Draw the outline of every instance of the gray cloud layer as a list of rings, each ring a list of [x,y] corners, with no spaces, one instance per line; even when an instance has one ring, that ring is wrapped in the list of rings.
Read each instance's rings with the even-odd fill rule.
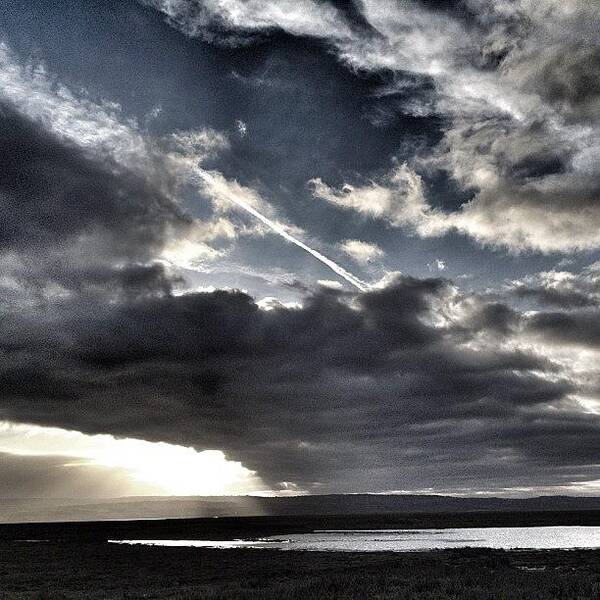
[[[0,381],[3,392],[3,415],[8,418],[126,435],[220,449],[254,469],[272,485],[291,480],[308,489],[343,490],[418,488],[434,485],[497,486],[570,481],[588,477],[598,451],[598,420],[569,399],[583,389],[558,363],[540,353],[514,344],[523,331],[553,339],[564,334],[553,313],[526,319],[504,305],[467,297],[455,298],[455,290],[446,280],[399,277],[383,288],[354,296],[325,289],[308,298],[303,308],[259,309],[251,297],[239,292],[190,293],[172,297],[160,279],[148,277],[143,284],[152,294],[111,294],[112,301],[75,295],[24,316],[15,311],[3,322],[3,364]],[[113,280],[113,288],[129,289],[130,280]]]

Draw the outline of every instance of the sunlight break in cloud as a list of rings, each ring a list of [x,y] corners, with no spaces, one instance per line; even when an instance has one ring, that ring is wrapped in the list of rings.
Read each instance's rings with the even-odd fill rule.
[[[119,438],[107,434],[91,435],[66,429],[0,421],[0,452],[21,456],[63,456],[70,461],[65,463],[64,468],[83,466],[100,466],[127,472],[134,483],[147,484],[154,486],[165,495],[214,495],[243,494],[264,489],[264,485],[255,472],[246,468],[239,462],[227,460],[223,452],[216,450],[197,451],[193,448],[161,442],[151,442],[139,439]]]

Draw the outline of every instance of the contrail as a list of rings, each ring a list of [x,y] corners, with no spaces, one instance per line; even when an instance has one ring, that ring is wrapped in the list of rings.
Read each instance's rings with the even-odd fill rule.
[[[300,240],[288,232],[280,225],[267,217],[233,193],[226,189],[221,191],[231,203],[232,202],[259,220],[276,233],[288,241],[294,244],[308,253],[324,264],[339,276],[361,291],[367,291],[370,287],[365,283],[327,257],[310,247]],[[212,186],[218,185],[216,179],[207,172],[197,167],[195,172],[202,180]]]

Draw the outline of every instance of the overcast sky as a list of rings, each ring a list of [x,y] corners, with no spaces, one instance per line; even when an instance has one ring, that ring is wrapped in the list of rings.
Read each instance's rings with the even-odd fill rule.
[[[98,496],[153,493],[300,493],[416,491],[516,494],[600,492],[600,0],[86,0],[4,0],[0,31],[0,496]]]

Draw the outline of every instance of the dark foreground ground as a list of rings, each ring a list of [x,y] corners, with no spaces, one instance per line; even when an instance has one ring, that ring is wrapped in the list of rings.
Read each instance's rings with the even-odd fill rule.
[[[268,550],[212,550],[202,549],[116,546],[103,543],[43,543],[3,542],[0,546],[0,599],[132,599],[136,598],[285,600],[338,599],[490,599],[583,599],[600,598],[600,553],[592,551],[513,552],[468,550],[421,553],[309,553]]]
[[[0,525],[0,599],[131,599],[144,598],[197,599],[307,600],[318,599],[495,600],[600,599],[600,551],[542,551],[510,552],[476,549],[415,553],[326,553],[267,550],[222,550],[133,546],[107,544],[106,539],[229,539],[337,528],[455,527],[459,526],[599,524],[600,514],[592,512],[485,514],[333,516],[323,517],[277,517],[54,524]],[[32,539],[48,541],[27,542]]]

